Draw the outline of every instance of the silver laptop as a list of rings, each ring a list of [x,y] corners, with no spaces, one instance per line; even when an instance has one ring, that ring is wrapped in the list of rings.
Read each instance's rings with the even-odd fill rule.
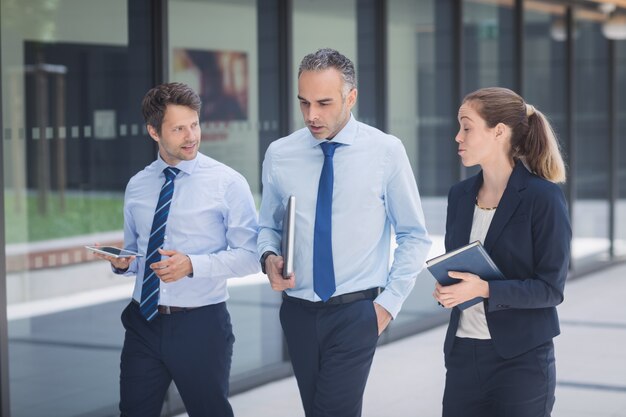
[[[281,250],[284,262],[283,271],[283,277],[286,278],[293,274],[294,270],[294,253],[295,231],[295,222],[296,196],[291,195],[288,200],[283,219]]]

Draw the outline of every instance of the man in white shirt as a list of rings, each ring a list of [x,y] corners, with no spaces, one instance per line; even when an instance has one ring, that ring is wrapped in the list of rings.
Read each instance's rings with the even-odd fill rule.
[[[102,257],[110,261],[116,273],[137,277],[132,300],[121,315],[126,332],[121,358],[120,393],[120,410],[123,417],[160,417],[165,394],[173,379],[190,417],[218,416],[233,417],[233,412],[228,400],[229,378],[234,339],[230,318],[225,302],[228,298],[226,279],[255,273],[259,269],[255,247],[258,227],[254,202],[246,179],[231,168],[198,152],[200,141],[200,98],[190,87],[180,83],[169,83],[152,88],[143,99],[142,108],[149,135],[157,142],[159,151],[155,161],[130,179],[125,192],[124,213],[124,247],[145,255],[137,258]]]
[[[267,151],[263,165],[263,196],[260,213],[260,229],[257,247],[263,269],[268,275],[272,288],[284,292],[280,316],[306,416],[329,416],[356,417],[361,415],[362,396],[379,335],[397,314],[413,286],[417,275],[422,268],[430,246],[416,183],[404,147],[399,139],[357,121],[351,114],[357,95],[354,65],[349,59],[333,49],[322,49],[303,58],[299,71],[298,98],[306,127],[272,143]],[[296,196],[294,274],[285,279],[282,275],[283,259],[280,252],[283,214],[290,195]],[[389,258],[392,225],[398,245],[390,271]]]

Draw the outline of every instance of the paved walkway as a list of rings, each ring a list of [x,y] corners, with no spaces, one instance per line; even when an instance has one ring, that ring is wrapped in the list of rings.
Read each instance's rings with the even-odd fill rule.
[[[569,282],[566,287],[566,300],[559,308],[562,332],[555,340],[557,368],[557,393],[553,417],[626,417],[626,265],[620,265]],[[436,417],[441,415],[441,399],[444,382],[444,369],[442,351],[445,327],[444,326],[380,347],[375,356],[365,395],[363,417]],[[294,378],[287,378],[235,396],[231,399],[236,417],[304,417]]]

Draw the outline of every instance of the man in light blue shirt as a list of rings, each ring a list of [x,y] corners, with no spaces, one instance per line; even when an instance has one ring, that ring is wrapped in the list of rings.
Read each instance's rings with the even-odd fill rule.
[[[193,90],[180,82],[156,86],[145,95],[142,106],[148,132],[159,148],[157,160],[131,178],[126,189],[124,205],[124,247],[145,255],[137,258],[122,258],[102,257],[109,260],[117,273],[137,276],[132,301],[121,315],[126,330],[121,359],[120,394],[120,408],[122,416],[160,416],[165,394],[173,379],[190,416],[233,416],[228,399],[228,384],[234,339],[229,315],[225,303],[228,297],[226,282],[228,278],[255,273],[259,268],[255,247],[258,227],[255,207],[248,184],[242,176],[232,169],[198,152],[200,141],[200,99]]]
[[[262,265],[274,290],[284,291],[280,316],[306,416],[331,416],[352,417],[361,416],[362,397],[378,337],[396,315],[413,287],[417,275],[422,268],[431,243],[426,233],[419,194],[405,150],[400,140],[355,120],[350,111],[356,102],[357,94],[354,66],[349,59],[332,49],[322,49],[303,58],[299,71],[298,98],[306,127],[272,143],[267,151],[263,165],[263,196],[260,213],[260,230],[257,246]],[[284,279],[281,251],[282,220],[286,203],[291,195],[296,196],[294,274]],[[389,263],[392,226],[397,244],[391,269]]]

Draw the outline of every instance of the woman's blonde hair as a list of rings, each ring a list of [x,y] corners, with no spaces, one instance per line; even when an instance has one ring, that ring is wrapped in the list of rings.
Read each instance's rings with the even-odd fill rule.
[[[544,115],[533,106],[526,103],[522,97],[509,89],[497,87],[482,88],[469,94],[464,98],[463,103],[467,103],[472,106],[485,121],[488,127],[493,128],[499,123],[503,123],[511,128],[511,139],[510,156],[515,159],[522,159],[534,174],[556,183],[565,182],[566,178],[565,166],[556,136],[550,124]]]

